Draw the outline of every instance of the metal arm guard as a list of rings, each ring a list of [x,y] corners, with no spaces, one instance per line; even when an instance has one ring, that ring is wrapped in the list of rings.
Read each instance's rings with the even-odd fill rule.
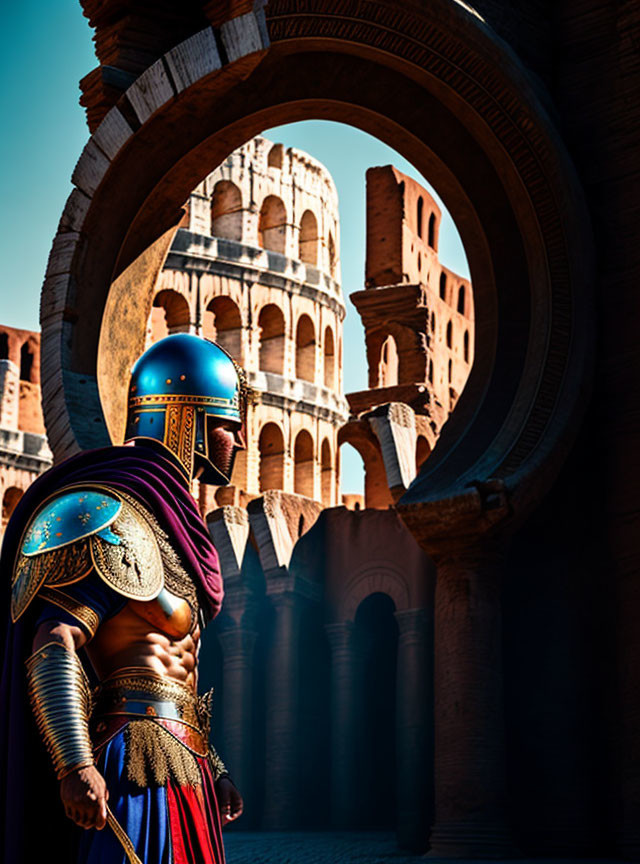
[[[56,776],[60,780],[75,769],[94,764],[91,740],[89,734],[89,718],[91,710],[91,693],[86,676],[76,653],[56,641],[45,645],[28,658],[26,662],[29,694],[37,725],[52,760]]]

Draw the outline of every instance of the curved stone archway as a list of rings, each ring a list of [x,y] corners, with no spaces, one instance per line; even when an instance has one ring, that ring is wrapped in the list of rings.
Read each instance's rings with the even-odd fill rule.
[[[118,403],[123,403],[127,370],[140,345],[117,338],[119,333],[144,332],[153,281],[181,214],[180,206],[207,167],[219,162],[240,143],[268,126],[309,118],[324,118],[353,124],[391,144],[434,182],[457,224],[470,262],[477,308],[476,357],[467,387],[433,455],[399,506],[411,528],[430,522],[431,505],[457,495],[463,518],[484,519],[490,527],[533,503],[553,479],[571,442],[588,382],[590,270],[584,255],[588,228],[571,166],[521,64],[474,14],[451,0],[439,0],[423,10],[391,9],[381,3],[324,2],[321,15],[288,0],[269,3],[270,48],[258,12],[236,18],[236,51],[223,66],[212,30],[202,31],[175,48],[141,75],[104,119],[85,148],[73,176],[75,185],[54,243],[42,300],[46,420],[56,456],[108,441],[106,427],[117,428]],[[481,483],[498,477],[500,493],[488,509]]]

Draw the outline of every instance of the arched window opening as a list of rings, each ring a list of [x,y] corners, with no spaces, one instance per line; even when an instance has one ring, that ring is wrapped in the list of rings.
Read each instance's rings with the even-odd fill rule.
[[[452,361],[453,360],[449,359],[448,364],[448,382],[451,383],[452,381]]]
[[[226,180],[219,181],[214,187],[211,208],[211,221],[212,225],[211,232],[213,236],[224,238],[236,241],[242,241],[243,225],[243,212],[241,191],[235,184]]]
[[[436,325],[436,321],[435,314],[436,313],[432,312],[430,318],[430,328],[432,333],[435,333]]]
[[[301,430],[298,434],[295,440],[294,451],[294,489],[295,493],[314,498],[314,474],[313,441],[311,434],[306,430]]]
[[[32,381],[34,356],[32,349],[28,342],[26,342],[21,346],[20,359],[20,380],[30,382]]]
[[[433,360],[431,359],[429,360],[428,373],[428,379],[431,384],[433,384],[434,377],[434,373]]]
[[[458,295],[457,309],[458,313],[463,314],[465,313],[465,286],[461,285],[459,288]]]
[[[365,470],[364,457],[354,445],[348,442],[342,443],[336,456],[336,470],[339,470],[341,500],[344,504],[344,496],[358,496],[364,500],[365,490]]]
[[[190,312],[188,303],[185,297],[171,288],[159,291],[154,298],[151,319],[151,335],[154,342],[169,334],[180,332],[188,332],[190,327]]]
[[[447,280],[446,273],[442,272],[440,276],[439,287],[439,295],[441,299],[446,300],[446,290]]]
[[[322,443],[321,450],[321,498],[324,505],[330,507],[333,503],[332,499],[333,481],[333,472],[331,448],[328,439],[325,438]]]
[[[308,315],[302,314],[298,321],[296,331],[296,377],[311,382],[315,382],[316,347],[315,330],[312,320]]]
[[[429,456],[431,452],[431,449],[428,441],[426,437],[418,434],[416,442],[416,472],[418,472],[423,464]]]
[[[285,341],[285,322],[282,310],[274,304],[268,304],[261,309],[258,320],[260,344],[259,349],[259,367],[261,371],[274,373],[282,375],[284,371]]]
[[[208,303],[206,311],[212,315],[211,335],[213,340],[232,356],[237,362],[242,363],[242,323],[239,309],[235,302],[227,297],[219,296],[214,298]],[[207,331],[210,325],[206,327]]]
[[[276,196],[270,195],[263,202],[260,213],[258,229],[258,243],[262,248],[284,254],[286,249],[286,211],[282,200]]]
[[[8,487],[3,495],[2,504],[2,529],[4,530],[15,508],[23,494],[23,490],[16,487]]]
[[[359,695],[362,713],[368,720],[360,725],[355,746],[355,755],[361,768],[357,775],[352,793],[371,824],[388,830],[393,827],[396,795],[396,751],[394,740],[398,692],[398,625],[394,616],[395,604],[386,593],[377,592],[369,594],[359,605],[355,617],[355,629],[363,649]]]
[[[463,340],[463,351],[464,361],[469,364],[469,345],[470,341],[469,336],[469,331],[465,329]]]
[[[9,343],[8,334],[4,333],[0,333],[0,360],[5,360],[9,359]]]
[[[330,327],[326,326],[324,334],[324,385],[326,388],[335,389],[335,351],[333,333]]]
[[[330,275],[335,279],[336,271],[336,253],[335,244],[332,233],[330,231],[328,238],[328,262]]]
[[[422,263],[421,255],[422,254],[418,253],[417,260],[417,267],[419,272],[421,271],[421,267]]]
[[[422,196],[419,196],[417,203],[417,233],[420,238],[424,237],[423,236],[423,217],[424,201]]]
[[[317,221],[315,216],[312,211],[306,210],[303,214],[300,222],[299,243],[299,258],[302,262],[317,266],[318,248],[318,236]]]
[[[284,438],[282,432],[277,424],[270,422],[263,427],[260,433],[258,445],[260,459],[259,470],[259,484],[261,493],[270,489],[283,489],[284,479]]]
[[[431,213],[429,218],[428,229],[428,244],[431,248],[435,249],[435,237],[436,221],[436,217],[434,213]]]
[[[389,387],[398,385],[398,373],[399,363],[397,347],[395,340],[390,334],[385,340],[381,346],[380,359],[378,367],[378,387]]]
[[[446,343],[448,348],[452,348],[452,323],[450,320],[447,325],[446,332]]]
[[[283,145],[277,143],[272,146],[268,154],[268,160],[267,158],[268,167],[273,167],[281,170],[283,166]]]

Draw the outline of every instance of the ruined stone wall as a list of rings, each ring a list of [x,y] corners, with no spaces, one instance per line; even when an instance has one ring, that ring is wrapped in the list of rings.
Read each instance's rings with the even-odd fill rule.
[[[33,480],[51,464],[51,455],[46,439],[41,403],[40,384],[40,333],[0,325],[0,497],[2,509],[0,527],[0,537],[20,497]]]

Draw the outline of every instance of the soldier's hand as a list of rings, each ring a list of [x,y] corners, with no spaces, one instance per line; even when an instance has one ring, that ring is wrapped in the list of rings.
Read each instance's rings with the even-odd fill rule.
[[[221,817],[221,823],[223,827],[228,823],[238,818],[243,813],[243,800],[239,792],[231,780],[227,775],[224,775],[217,780],[215,785],[217,798]]]
[[[105,780],[94,766],[89,766],[77,769],[62,779],[60,783],[60,793],[65,809],[66,815],[78,825],[86,829],[93,828],[100,830],[105,827],[107,816],[106,810],[108,797],[108,792]]]

